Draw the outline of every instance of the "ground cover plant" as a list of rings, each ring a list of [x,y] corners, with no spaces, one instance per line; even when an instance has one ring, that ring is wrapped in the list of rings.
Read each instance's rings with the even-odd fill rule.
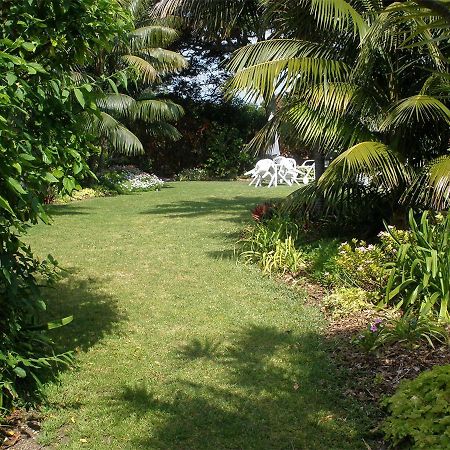
[[[348,400],[341,387],[342,377],[329,363],[321,333],[324,322],[318,309],[304,304],[305,293],[292,291],[250,267],[236,263],[231,252],[253,205],[278,198],[292,191],[288,186],[275,190],[255,189],[238,182],[172,182],[163,191],[95,199],[49,207],[55,218],[50,234],[41,225],[30,232],[29,241],[39,254],[53,253],[69,274],[49,293],[53,314],[62,315],[69,311],[75,319],[62,333],[55,329],[54,337],[60,347],[76,351],[77,368],[62,373],[58,383],[47,384],[45,391],[48,399],[44,412],[42,441],[56,448],[75,449],[88,447],[97,449],[200,448],[324,448],[360,449],[367,438],[369,409],[361,408],[357,401]]]
[[[450,365],[444,365],[423,373],[414,380],[403,382],[396,393],[391,397],[384,400],[384,405],[389,409],[389,415],[384,424],[384,431],[392,440],[394,444],[402,446],[401,448],[422,449],[441,449],[450,447],[450,400],[449,396],[450,388]]]

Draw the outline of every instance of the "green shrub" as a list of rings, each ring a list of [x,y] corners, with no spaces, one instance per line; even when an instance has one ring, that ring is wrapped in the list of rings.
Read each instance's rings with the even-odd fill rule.
[[[270,274],[275,273],[295,273],[305,267],[303,253],[296,247],[296,243],[298,236],[298,226],[289,220],[278,216],[274,216],[265,222],[260,222],[247,228],[244,232],[244,237],[237,244],[239,259],[245,263],[254,263],[258,265],[264,273]]]
[[[97,185],[99,186],[94,186],[90,188],[83,188],[79,190],[75,190],[69,195],[61,195],[56,201],[56,203],[68,203],[72,201],[76,201],[99,197],[103,197],[117,195],[117,192],[109,189],[103,186]]]
[[[180,172],[175,178],[179,181],[207,181],[211,179],[211,177],[207,170],[203,168],[193,168],[189,169],[185,169]]]
[[[211,177],[217,179],[233,179],[245,172],[246,169],[254,164],[254,158],[247,153],[242,151],[244,146],[244,141],[241,136],[241,131],[233,127],[227,127],[215,125],[213,132],[211,134],[207,143],[207,150],[209,157],[206,161],[203,166]]]
[[[404,381],[393,396],[384,400],[382,404],[388,408],[389,414],[383,425],[383,429],[387,438],[397,445],[408,449],[441,450],[450,448],[450,365],[436,367],[423,373],[413,380]]]
[[[323,304],[324,310],[334,318],[344,317],[352,313],[368,310],[373,308],[373,304],[368,301],[368,293],[362,289],[353,287],[349,288],[337,288],[333,293],[327,296],[323,300]]]
[[[403,315],[405,316],[385,319],[378,319],[374,322],[368,325],[367,329],[355,339],[355,343],[367,351],[373,351],[383,346],[398,343],[410,346],[424,342],[433,348],[435,342],[444,343],[448,343],[448,332],[443,326],[431,318],[423,316],[417,316],[410,314]]]
[[[419,224],[415,221],[412,210],[409,214],[409,222],[411,230],[411,241],[401,243],[389,229],[392,239],[398,244],[396,261],[388,265],[390,272],[386,288],[386,294],[381,306],[393,304],[397,308],[401,308],[405,311],[413,311],[422,315],[436,314],[441,321],[450,321],[450,217],[437,216],[434,220],[427,211],[423,213]]]
[[[42,204],[61,192],[70,195],[84,177],[92,175],[86,162],[92,147],[92,137],[82,128],[81,119],[97,112],[94,101],[97,89],[87,79],[82,82],[74,80],[73,73],[74,67],[90,66],[92,55],[102,52],[120,37],[121,30],[125,25],[125,16],[118,2],[106,0],[94,0],[54,2],[19,1],[3,2],[0,9],[0,126],[0,402],[1,412],[15,404],[30,399],[39,385],[39,372],[60,363],[67,363],[70,358],[67,354],[55,355],[47,330],[67,323],[71,318],[62,319],[59,323],[45,324],[46,303],[41,291],[41,286],[54,280],[57,263],[50,258],[45,261],[39,261],[22,239],[28,228],[39,221],[49,222]]]
[[[381,294],[384,290],[388,276],[385,269],[385,264],[389,261],[388,257],[381,246],[377,245],[367,245],[366,242],[353,239],[352,241],[341,244],[339,248],[339,252],[336,261],[339,276],[344,285],[354,286],[365,290],[372,293],[373,297],[377,297],[381,300]]]
[[[344,285],[354,286],[368,291],[372,300],[381,300],[385,290],[389,276],[387,267],[397,256],[397,250],[400,243],[408,243],[411,239],[410,233],[392,227],[388,227],[388,231],[381,232],[378,236],[380,240],[377,244],[368,244],[364,241],[354,239],[349,242],[342,243],[339,247],[338,256],[336,257],[337,277]]]

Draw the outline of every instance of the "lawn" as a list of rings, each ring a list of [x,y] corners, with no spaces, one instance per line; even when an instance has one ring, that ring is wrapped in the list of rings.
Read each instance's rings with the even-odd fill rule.
[[[316,307],[305,305],[305,296],[261,275],[257,270],[236,264],[232,253],[239,231],[250,218],[249,210],[258,202],[286,195],[292,188],[256,189],[239,182],[189,182],[170,184],[161,191],[109,198],[100,198],[53,207],[54,223],[51,227],[40,225],[31,230],[28,240],[39,256],[51,253],[67,271],[62,281],[49,293],[50,305],[56,316],[74,314],[74,323],[53,332],[59,348],[76,350],[76,367],[65,371],[46,387],[47,402],[41,440],[53,448],[80,449],[364,449],[363,434],[368,424],[361,406],[346,398],[339,374],[329,361],[321,331],[324,322]]]

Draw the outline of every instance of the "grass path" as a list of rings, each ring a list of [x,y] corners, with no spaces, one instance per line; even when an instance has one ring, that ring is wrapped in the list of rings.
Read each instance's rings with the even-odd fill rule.
[[[253,189],[241,183],[219,182],[174,183],[161,191],[119,197],[94,199],[53,208],[55,220],[53,227],[37,226],[30,232],[29,240],[36,253],[43,256],[50,252],[69,273],[49,294],[51,307],[57,316],[73,314],[76,321],[54,334],[60,348],[77,350],[77,367],[61,374],[59,382],[50,383],[46,389],[48,400],[42,441],[52,448],[71,449],[358,449],[365,448],[361,435],[364,425],[361,412],[341,391],[335,370],[329,363],[320,334],[322,320],[318,312],[303,304],[303,298],[252,269],[238,265],[230,256],[238,232],[249,218],[249,209],[261,200],[289,193],[288,187],[275,190]]]

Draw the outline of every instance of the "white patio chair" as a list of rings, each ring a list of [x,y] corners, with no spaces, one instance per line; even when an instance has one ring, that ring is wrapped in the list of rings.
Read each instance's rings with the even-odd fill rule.
[[[304,184],[308,184],[315,179],[315,161],[313,160],[306,160],[298,167],[299,175],[303,183]]]
[[[273,162],[278,165],[282,163],[283,160],[288,159],[283,156],[278,156],[274,158],[273,157]]]
[[[269,180],[268,187],[275,186],[277,185],[277,168],[274,162],[270,159],[263,159],[258,161],[253,169],[245,173],[245,175],[251,175],[252,179],[249,185],[252,185],[254,182],[255,188],[261,185],[264,178]]]
[[[297,165],[295,159],[291,158],[284,158],[279,161],[278,167],[278,183],[283,183],[284,182],[290,186],[294,183],[299,184],[297,180],[298,176],[301,173],[297,169]]]

